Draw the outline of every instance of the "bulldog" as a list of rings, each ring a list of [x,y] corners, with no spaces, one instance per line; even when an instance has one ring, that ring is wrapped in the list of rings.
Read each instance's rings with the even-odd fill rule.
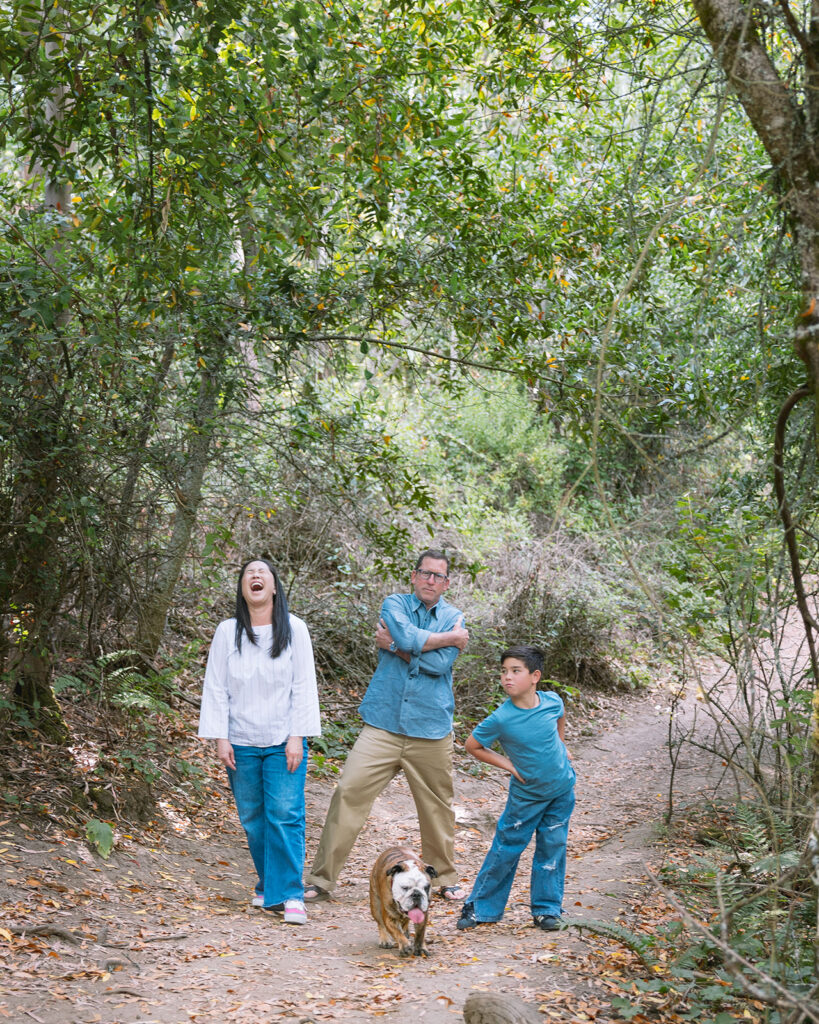
[[[428,923],[431,879],[437,876],[435,869],[425,865],[411,849],[399,847],[392,847],[382,852],[374,864],[370,876],[370,906],[372,915],[379,929],[380,948],[398,948],[401,956],[427,956],[428,952],[424,945],[424,935]],[[414,925],[414,940],[410,941],[409,922]]]

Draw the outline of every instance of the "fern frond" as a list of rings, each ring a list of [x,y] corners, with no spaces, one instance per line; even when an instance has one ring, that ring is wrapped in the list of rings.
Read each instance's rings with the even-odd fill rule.
[[[634,952],[645,966],[652,967],[659,963],[658,959],[652,956],[649,951],[654,942],[653,938],[632,931],[619,925],[604,921],[580,919],[564,919],[563,923],[565,927],[573,927],[581,931],[585,930],[595,934],[610,938],[621,943]]]
[[[759,809],[747,803],[739,803],[735,808],[735,817],[738,827],[738,837],[741,843],[743,850],[751,854],[756,860],[770,852],[770,841],[767,824],[759,815]]]

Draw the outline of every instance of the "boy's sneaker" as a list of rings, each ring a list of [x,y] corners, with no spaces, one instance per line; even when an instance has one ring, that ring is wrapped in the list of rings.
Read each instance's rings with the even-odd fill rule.
[[[306,924],[307,918],[305,907],[302,900],[293,899],[285,900],[284,907],[284,922],[289,924],[302,925]]]
[[[457,930],[465,930],[474,928],[479,923],[475,914],[473,902],[466,902],[463,906],[460,917],[456,924]]]
[[[263,894],[255,893],[254,894],[251,900],[251,905],[254,907],[260,908],[264,906],[264,898]]]
[[[561,921],[560,917],[551,915],[540,915],[533,918],[535,927],[545,931],[556,931],[561,929]]]

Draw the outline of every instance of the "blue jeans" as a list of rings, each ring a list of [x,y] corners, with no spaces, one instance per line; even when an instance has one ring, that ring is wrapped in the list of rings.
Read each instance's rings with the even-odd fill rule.
[[[264,898],[264,906],[279,904],[289,899],[303,899],[302,877],[305,857],[305,787],[307,760],[307,744],[304,740],[304,757],[294,773],[287,770],[284,744],[269,747],[233,746],[237,769],[227,771],[240,821],[245,831],[250,852],[258,877],[256,893]]]
[[[533,916],[548,915],[561,916],[566,864],[566,854],[569,820],[575,804],[574,786],[550,800],[533,799],[526,796],[525,787],[513,779],[510,788],[506,806],[497,824],[494,839],[476,879],[467,902],[473,902],[476,919],[483,922],[494,922],[502,919],[520,857],[535,833],[536,843],[532,864],[530,902]]]

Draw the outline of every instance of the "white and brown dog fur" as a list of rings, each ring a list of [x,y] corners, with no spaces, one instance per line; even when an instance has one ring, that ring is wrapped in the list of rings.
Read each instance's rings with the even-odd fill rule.
[[[401,956],[427,956],[428,952],[424,944],[424,937],[429,917],[431,879],[437,876],[435,869],[425,865],[412,850],[402,847],[391,847],[380,855],[373,866],[370,876],[370,906],[372,915],[378,926],[381,949],[398,947]],[[409,928],[410,920],[413,924],[414,936],[410,941]]]

